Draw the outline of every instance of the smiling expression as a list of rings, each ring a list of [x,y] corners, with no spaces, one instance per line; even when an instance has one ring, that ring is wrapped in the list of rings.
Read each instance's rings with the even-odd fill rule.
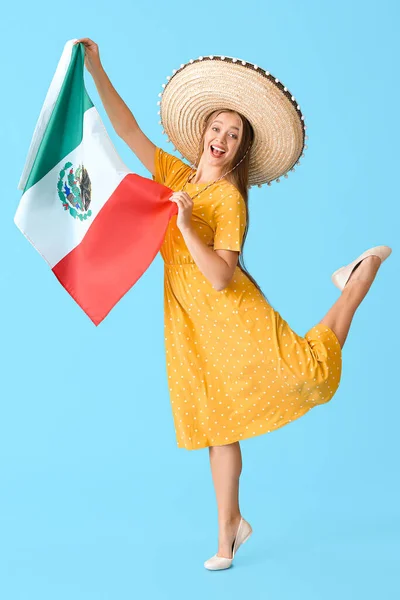
[[[218,114],[211,122],[205,134],[203,151],[206,155],[208,163],[213,166],[226,166],[230,164],[237,151],[241,140],[242,132],[242,122],[240,118],[236,113],[223,112]],[[224,151],[222,154],[214,155],[212,151],[212,146]]]

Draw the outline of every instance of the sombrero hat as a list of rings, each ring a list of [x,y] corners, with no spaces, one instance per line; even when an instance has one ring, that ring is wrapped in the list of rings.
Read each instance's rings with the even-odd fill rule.
[[[288,177],[288,171],[294,171],[304,153],[306,136],[304,118],[296,99],[281,81],[257,65],[240,59],[224,56],[211,55],[194,59],[174,70],[172,75],[167,77],[168,82],[162,84],[163,90],[159,95],[160,99],[157,103],[164,133],[177,151],[194,166],[197,158],[199,143],[206,118],[212,112],[219,109],[233,109],[244,115],[252,125],[254,132],[254,140],[250,152],[249,175],[249,186],[268,184],[275,180],[279,182],[281,176]]]

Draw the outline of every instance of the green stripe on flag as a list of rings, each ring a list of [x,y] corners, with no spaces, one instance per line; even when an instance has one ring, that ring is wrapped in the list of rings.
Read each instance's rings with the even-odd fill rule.
[[[93,107],[93,103],[87,93],[84,83],[84,64],[85,50],[83,44],[79,43],[73,47],[70,64],[59,95],[34,161],[33,166],[24,189],[24,193],[35,184],[81,143],[83,135],[83,116],[85,111]]]

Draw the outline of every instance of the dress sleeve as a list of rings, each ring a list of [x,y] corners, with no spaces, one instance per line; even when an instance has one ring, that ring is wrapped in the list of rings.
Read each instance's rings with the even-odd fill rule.
[[[167,180],[170,184],[175,178],[179,176],[182,170],[188,170],[188,165],[175,156],[165,151],[161,147],[156,147],[155,154],[155,163],[154,165],[155,171],[152,179],[158,183],[167,185]]]
[[[241,251],[243,237],[246,225],[246,207],[245,202],[238,190],[221,197],[214,211],[214,223],[215,227],[214,240],[214,249],[223,249]]]

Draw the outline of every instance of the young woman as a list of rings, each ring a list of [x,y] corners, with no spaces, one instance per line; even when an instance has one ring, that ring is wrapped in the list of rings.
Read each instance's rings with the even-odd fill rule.
[[[324,317],[302,337],[296,334],[268,301],[241,261],[249,223],[248,188],[255,184],[269,183],[294,170],[305,147],[305,121],[295,99],[280,81],[256,65],[227,57],[211,56],[189,61],[168,78],[159,102],[163,126],[170,139],[192,166],[157,147],[144,135],[129,109],[114,89],[102,66],[97,45],[89,38],[77,40],[85,45],[85,62],[115,130],[152,174],[154,180],[174,190],[170,199],[178,204],[178,214],[171,218],[161,250],[165,266],[164,276],[165,342],[170,395],[178,448],[191,449],[208,448],[218,507],[219,536],[218,552],[204,563],[207,570],[230,568],[236,550],[252,533],[251,525],[242,517],[239,506],[239,479],[242,468],[240,440],[271,432],[302,416],[312,408],[331,400],[339,385],[342,365],[342,350],[355,312],[367,293],[382,262],[392,251],[386,246],[373,247],[348,265],[337,270],[331,278],[342,294]]]

